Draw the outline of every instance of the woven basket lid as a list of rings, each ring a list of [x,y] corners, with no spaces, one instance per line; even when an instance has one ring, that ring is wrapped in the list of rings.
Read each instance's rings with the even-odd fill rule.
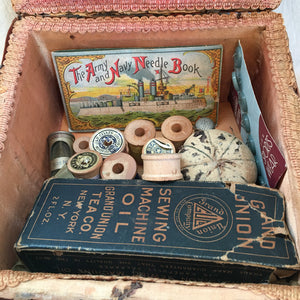
[[[33,15],[36,14],[45,14],[56,15],[69,13],[74,14],[109,13],[127,13],[135,14],[140,13],[167,13],[169,14],[175,12],[200,12],[226,10],[224,11],[234,10],[238,11],[245,10],[249,11],[254,10],[274,9],[278,7],[281,1],[282,0],[91,0],[87,1],[81,0],[12,0],[13,5],[16,12]]]

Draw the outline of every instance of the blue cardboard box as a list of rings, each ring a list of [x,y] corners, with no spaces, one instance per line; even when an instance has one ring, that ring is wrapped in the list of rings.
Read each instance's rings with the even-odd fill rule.
[[[138,275],[164,278],[221,282],[268,282],[276,277],[277,270],[282,274],[289,274],[298,269],[298,262],[293,244],[284,221],[284,200],[278,191],[250,185],[186,182],[182,181],[161,183],[155,183],[138,180],[96,180],[60,179],[46,180],[15,248],[20,258],[31,271],[60,273]]]

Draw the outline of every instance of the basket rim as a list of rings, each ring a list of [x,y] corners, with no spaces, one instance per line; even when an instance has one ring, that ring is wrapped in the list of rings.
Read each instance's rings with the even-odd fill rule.
[[[300,286],[292,285],[267,284],[269,285],[248,283],[236,284],[217,283],[203,282],[196,282],[143,277],[131,276],[122,276],[86,275],[64,274],[38,273],[34,273],[23,271],[2,270],[0,273],[0,293],[7,290],[9,294],[14,295],[14,290],[18,291],[18,287],[22,288],[22,283],[32,283],[40,281],[43,282],[44,289],[36,290],[36,293],[47,290],[47,295],[55,295],[57,291],[51,290],[51,285],[47,289],[47,282],[61,282],[66,288],[70,283],[71,287],[74,282],[82,283],[85,282],[97,286],[100,284],[108,284],[114,288],[116,285],[120,285],[123,283],[138,283],[138,288],[149,289],[155,285],[160,285],[159,289],[161,290],[161,286],[177,286],[177,291],[182,293],[187,292],[192,288],[206,289],[215,288],[234,290],[240,291],[240,293],[247,292],[251,292],[257,295],[264,295],[270,298],[296,300],[300,291]],[[22,289],[26,289],[29,285],[24,285]],[[107,290],[110,294],[110,289]]]
[[[231,11],[238,10],[236,11],[271,10],[276,9],[280,4],[282,0],[219,0],[215,1],[199,0],[124,0],[91,0],[87,5],[84,1],[76,0],[12,0],[12,4],[14,9],[17,13],[33,15],[36,14],[47,14],[52,15],[72,13],[73,14],[82,14],[87,15],[93,13],[116,13],[120,14],[125,13],[135,14],[142,13],[164,13],[168,14],[182,12],[196,12]]]

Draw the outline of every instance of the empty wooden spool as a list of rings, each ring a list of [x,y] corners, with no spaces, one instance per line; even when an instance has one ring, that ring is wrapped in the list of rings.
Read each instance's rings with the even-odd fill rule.
[[[135,159],[130,155],[126,153],[116,153],[111,155],[105,159],[100,170],[100,175],[102,179],[132,179],[135,177],[137,170],[137,165]]]
[[[161,126],[161,132],[164,137],[169,140],[173,143],[176,149],[177,152],[179,149],[188,137],[192,134],[193,130],[193,126],[190,120],[187,118],[183,116],[179,116],[175,115],[177,116],[172,116],[165,119]]]
[[[81,136],[77,138],[76,138],[73,144],[73,149],[75,153],[86,151],[88,151],[90,149],[89,146],[90,137],[88,136]]]
[[[181,162],[181,154],[175,153],[163,153],[161,154],[142,154],[143,164],[143,172],[142,179],[152,181],[172,181],[182,179],[183,177],[180,166]]]
[[[154,125],[151,121],[147,120],[142,120],[137,119],[132,121],[125,127],[124,134],[125,138],[128,143],[129,152],[134,158],[138,164],[142,164],[141,153],[142,155],[142,149],[146,142],[151,139],[155,137],[156,133],[156,130]]]

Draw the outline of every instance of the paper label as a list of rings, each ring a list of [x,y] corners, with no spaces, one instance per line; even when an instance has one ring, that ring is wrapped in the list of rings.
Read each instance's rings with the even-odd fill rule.
[[[283,156],[279,150],[264,121],[261,115],[259,121],[259,140],[262,158],[269,184],[272,187],[276,187],[280,179],[286,170],[286,164],[285,160]]]

